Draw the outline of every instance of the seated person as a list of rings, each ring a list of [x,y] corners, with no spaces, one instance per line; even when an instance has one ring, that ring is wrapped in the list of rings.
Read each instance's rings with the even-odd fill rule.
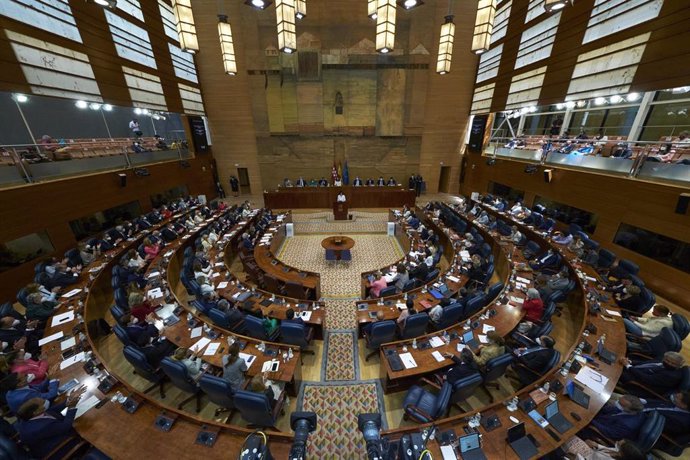
[[[57,305],[57,302],[53,301],[42,301],[42,294],[38,292],[27,295],[27,303],[25,315],[28,321],[35,320],[42,322],[47,321],[52,316]]]
[[[141,292],[132,292],[128,298],[128,302],[130,310],[129,313],[136,318],[140,322],[144,322],[148,316],[155,312],[155,307],[151,305]]]
[[[576,155],[590,155],[594,153],[594,144],[590,142],[589,142],[584,145],[573,152],[572,153]]]
[[[486,335],[488,341],[487,344],[479,345],[475,353],[474,360],[479,367],[483,368],[489,360],[499,356],[505,354],[505,343],[503,337],[495,331],[489,331]]]
[[[396,321],[401,330],[403,329],[406,321],[409,316],[413,315],[417,312],[414,307],[414,300],[408,298],[406,302],[406,309],[402,310]]]
[[[481,225],[487,225],[489,222],[489,217],[487,211],[482,211],[480,215],[476,220],[475,222]]]
[[[329,185],[327,179],[326,181],[325,177],[322,177],[318,182],[318,186],[321,187],[326,187]]]
[[[669,315],[670,311],[666,306],[658,304],[653,307],[652,316],[646,317],[634,317],[624,318],[625,330],[629,333],[639,337],[649,338],[656,337],[664,327],[673,328],[673,323],[672,319]]]
[[[343,185],[342,180],[340,177],[336,177],[333,182],[333,185],[337,187],[339,187]]]
[[[223,374],[222,378],[230,383],[231,387],[235,391],[242,389],[244,383],[245,375],[248,369],[245,361],[240,356],[239,358],[240,348],[239,342],[230,342],[235,339],[229,337],[228,340],[229,345],[228,354],[223,356],[222,361]]]
[[[613,295],[617,305],[623,309],[628,310],[628,314],[643,313],[642,311],[645,306],[641,294],[640,288],[634,285],[624,288],[622,293]]]
[[[353,182],[353,186],[361,186],[363,185],[363,181],[358,177],[360,176],[356,176]]]
[[[478,373],[480,372],[479,368],[474,358],[472,351],[468,348],[464,348],[460,353],[460,357],[457,356],[451,353],[443,353],[444,357],[452,360],[455,365],[446,371],[443,375],[443,380],[453,384],[462,379]]]
[[[140,347],[150,344],[153,339],[158,338],[159,332],[154,323],[155,319],[153,315],[149,315],[145,320],[140,322],[137,318],[131,315],[124,315],[120,321],[130,341]]]
[[[315,187],[318,186],[318,181],[314,178],[312,178],[309,182],[309,186],[311,187]]]
[[[10,374],[3,384],[10,389],[5,396],[7,405],[12,413],[16,414],[20,407],[27,401],[33,398],[39,397],[51,402],[57,397],[58,393],[59,382],[57,379],[45,380],[39,385],[30,385],[32,379],[29,375],[17,374]],[[14,381],[14,385],[12,385],[11,381]]]
[[[409,278],[415,278],[423,282],[424,282],[429,272],[429,268],[427,264],[417,260],[416,265],[409,273]]]
[[[338,195],[337,196],[336,201],[340,203],[342,202],[346,202],[347,200],[346,196],[343,191],[340,191]]]
[[[387,283],[386,281],[379,272],[374,275],[375,279],[370,285],[370,298],[376,298],[380,297],[381,290],[387,287]]]
[[[54,410],[46,409],[47,402],[44,398],[36,397],[28,400],[17,410],[17,431],[23,445],[27,447],[34,458],[43,458],[47,456],[68,438],[76,434],[72,426],[77,412],[76,407],[83,393],[83,390],[71,392],[65,403],[68,412],[63,418],[58,408]],[[72,447],[68,445],[65,449]],[[64,454],[68,452],[58,452]]]
[[[395,277],[390,281],[395,284],[396,288],[400,291],[402,291],[405,284],[409,281],[410,277],[408,271],[406,267],[402,262],[397,265],[397,269]]]
[[[529,266],[534,270],[540,270],[554,266],[557,262],[558,258],[553,249],[549,248],[546,253],[543,254],[534,261],[529,262]]]
[[[376,314],[376,318],[375,321],[373,321],[367,324],[363,327],[363,332],[364,336],[367,336],[371,334],[372,327],[376,322],[385,320],[385,314],[382,310],[378,310]]]
[[[374,180],[372,178],[368,178],[365,184],[367,186],[374,186],[375,184]]]
[[[678,392],[671,394],[669,400],[650,399],[645,402],[643,412],[656,411],[666,419],[666,423],[664,427],[664,432],[668,435],[674,436],[677,435],[687,435],[690,431],[690,390],[683,392]]]
[[[517,365],[511,367],[517,374],[522,385],[528,385],[540,378],[545,367],[553,357],[556,351],[554,350],[555,340],[549,336],[541,336],[536,339],[536,346],[528,348],[519,348],[514,351],[516,358]]]
[[[551,276],[543,275],[538,276],[536,280],[536,285],[542,299],[543,298],[547,298],[553,293],[559,291],[564,291],[568,286],[570,282],[567,269],[567,268]]]
[[[293,185],[290,179],[289,178],[285,178],[283,182],[283,187],[293,187]]]
[[[559,231],[555,231],[552,238],[553,243],[561,245],[569,245],[573,240],[573,236],[570,234],[565,234]]]
[[[541,320],[545,309],[538,290],[534,288],[529,288],[527,291],[527,298],[523,301],[522,309],[525,313],[523,320],[518,326],[518,332],[529,336],[532,329],[539,324],[541,324]]]
[[[575,436],[562,446],[566,454],[566,458],[577,460],[613,460],[617,459],[626,460],[647,460],[645,453],[632,441],[625,439],[615,443],[612,447],[601,444],[591,440],[585,441]]]
[[[434,269],[435,263],[431,249],[428,246],[424,251],[424,258],[423,263],[426,264],[430,271]]]
[[[78,275],[81,267],[68,267],[66,258],[61,261],[53,257],[48,263],[45,268],[45,272],[49,275],[50,279],[51,287],[59,286],[60,287],[66,287],[79,281]]]
[[[639,431],[646,418],[642,411],[644,407],[643,404],[638,397],[631,395],[624,395],[616,402],[611,401],[607,402],[591,422],[590,425],[579,432],[577,435],[583,439],[593,439],[598,437],[597,431],[607,438],[614,442],[624,439],[637,439]]]
[[[295,313],[294,309],[290,308],[288,308],[285,313],[286,317],[282,322],[285,323],[293,323],[297,324],[306,325],[305,324],[301,317],[295,317]]]
[[[443,313],[444,308],[451,305],[451,300],[447,298],[440,299],[440,303],[433,307],[429,312],[429,318],[432,323],[436,324],[442,319]]]
[[[222,299],[217,302],[216,308],[222,312],[230,325],[230,330],[235,330],[242,321],[244,321],[245,316],[236,306],[232,304],[226,299]]]
[[[248,390],[257,393],[262,393],[266,395],[272,409],[275,408],[277,401],[273,390],[271,386],[265,378],[264,374],[256,374],[250,381],[248,386]]]
[[[49,369],[48,362],[44,359],[33,359],[29,353],[27,353],[23,350],[19,350],[14,354],[8,355],[10,358],[9,363],[11,372],[20,375],[25,375],[32,386],[39,386],[45,381],[48,376]]]
[[[383,176],[380,176],[376,183],[377,186],[385,186],[386,184],[384,179]]]
[[[155,141],[155,147],[161,150],[166,150],[169,148],[168,147],[164,139],[164,138],[157,134],[154,135]]]
[[[678,388],[682,381],[683,377],[683,373],[682,369],[685,363],[684,358],[679,353],[669,351],[664,354],[662,361],[651,361],[633,365],[631,361],[626,358],[621,358],[621,362],[625,367],[618,382],[626,391],[639,397],[654,397],[653,395],[638,386],[631,384],[638,383],[658,394],[664,396],[669,394]]]
[[[32,355],[37,356],[41,353],[38,345],[38,341],[42,336],[42,330],[38,326],[40,325],[38,320],[27,321],[10,316],[0,317],[0,341],[3,346],[3,351],[8,351],[14,349],[20,349],[24,348],[29,351]]]
[[[570,244],[567,245],[567,249],[576,255],[576,257],[580,258],[584,255],[585,249],[585,244],[580,236],[575,236]]]
[[[136,270],[142,270],[146,265],[145,261],[135,249],[129,249],[127,256],[127,266]]]
[[[80,246],[80,257],[85,265],[91,264],[97,257],[101,255],[101,243],[97,243],[93,247],[87,244]]]
[[[306,186],[306,182],[301,175],[297,180],[295,184],[298,187],[304,187]]]
[[[511,233],[508,237],[508,238],[512,243],[516,245],[520,245],[524,242],[525,238],[524,234],[522,234],[519,230],[517,226],[513,225],[511,228]]]
[[[396,186],[397,184],[397,183],[393,176],[391,176],[388,181],[386,185],[391,186]]]
[[[202,363],[200,356],[203,350],[199,350],[195,352],[185,347],[178,347],[172,356],[173,360],[181,362],[187,370],[190,377],[197,379],[201,374],[202,368],[201,370]]]

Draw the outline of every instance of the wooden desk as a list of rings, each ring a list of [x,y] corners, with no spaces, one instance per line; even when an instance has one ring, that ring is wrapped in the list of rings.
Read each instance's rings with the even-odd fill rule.
[[[341,260],[342,251],[346,250],[350,250],[355,245],[355,241],[351,238],[346,236],[330,236],[321,241],[321,246],[326,250],[330,250],[334,251],[337,260]]]
[[[282,188],[264,192],[264,202],[266,207],[270,209],[290,209],[315,208],[332,209],[332,206],[341,190],[345,193],[348,206],[352,208],[397,208],[406,205],[413,208],[416,198],[415,190],[408,190],[400,186],[343,186],[341,187],[302,187]]]

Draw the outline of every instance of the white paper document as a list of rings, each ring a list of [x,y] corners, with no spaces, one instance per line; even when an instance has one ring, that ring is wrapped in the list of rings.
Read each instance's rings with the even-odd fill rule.
[[[621,317],[622,315],[618,312],[614,310],[605,309],[606,313],[612,316],[614,316]]]
[[[478,337],[479,342],[483,344],[484,344],[488,343],[488,339],[486,335],[483,335],[479,334]]]
[[[97,405],[100,400],[97,396],[93,395],[87,399],[79,402],[76,407],[77,411],[74,418],[78,418],[89,410]],[[68,409],[66,408],[60,412],[64,417],[67,413]]]
[[[471,259],[469,252],[466,250],[461,250],[460,253],[460,255],[463,261],[467,261]]]
[[[220,267],[224,266],[224,262],[220,261],[222,262],[217,262],[213,265],[216,267]]]
[[[434,348],[436,348],[445,345],[445,342],[439,337],[437,336],[433,336],[429,341],[430,345]]]
[[[453,446],[447,445],[443,445],[445,446],[440,446],[440,448],[443,460],[457,460],[457,457],[453,448]]]
[[[403,353],[399,355],[400,358],[402,362],[406,369],[411,369],[417,367],[417,364],[413,357],[411,353],[407,352],[409,353]]]
[[[433,351],[435,352],[432,352],[432,356],[438,361],[436,362],[441,362],[445,359],[441,353],[437,351]]]
[[[529,284],[531,281],[528,279],[518,276],[516,276],[516,280],[520,282],[525,284]]]
[[[64,351],[76,345],[76,339],[73,337],[70,338],[65,340],[61,342],[60,347],[61,345],[61,351]]]
[[[85,353],[84,352],[80,352],[64,360],[60,363],[60,369],[63,370],[68,367],[78,362],[84,361],[85,357]]]
[[[254,355],[247,354],[240,352],[239,357],[244,360],[247,367],[248,368],[250,368],[253,363],[256,359],[256,356]]]
[[[68,312],[56,315],[52,317],[51,326],[52,327],[54,327],[74,320],[75,316],[73,311],[68,311]]]
[[[46,337],[44,337],[38,341],[38,346],[42,346],[48,343],[61,338],[64,336],[64,333],[61,331]]]
[[[583,384],[597,393],[603,393],[606,385],[609,379],[605,376],[598,372],[587,366],[583,366],[574,379]]]
[[[174,254],[174,251],[172,250],[169,251],[164,254],[164,257],[169,257]]]
[[[299,312],[296,316],[300,317],[303,321],[309,321],[311,317],[312,313],[312,311],[301,311],[303,312]]]
[[[156,299],[162,297],[164,295],[161,289],[162,288],[154,288],[156,289],[152,289],[147,292],[147,297],[150,299]]]
[[[163,320],[169,317],[174,311],[176,306],[173,304],[164,304],[161,308],[155,311],[156,316]]]
[[[74,296],[82,291],[82,289],[78,288],[77,289],[73,289],[62,295],[61,298],[69,298]]]
[[[279,361],[277,360],[273,360],[269,361],[265,361],[263,364],[261,373],[262,372],[267,372],[271,371],[273,365],[276,363],[278,364],[276,371],[279,369]]]
[[[220,347],[220,343],[219,342],[215,342],[209,344],[204,352],[205,357],[206,356],[211,356],[215,354],[216,352]]]
[[[153,271],[146,277],[149,279],[156,277],[160,275],[160,272],[158,271]]]
[[[483,334],[487,334],[488,332],[493,331],[496,329],[495,327],[487,324],[483,324],[483,326],[482,330]]]
[[[227,281],[223,281],[218,284],[217,289],[223,289],[227,287],[228,283]]]
[[[513,296],[509,296],[510,301],[511,301],[517,304],[521,305],[524,303],[524,299],[522,298],[517,297]]]
[[[211,341],[211,339],[205,337],[203,338],[202,338],[189,348],[192,352],[196,352],[201,350],[205,348]]]
[[[407,308],[405,303],[396,303],[396,307],[401,311],[406,309]]]
[[[451,275],[447,275],[446,278],[452,282],[457,283],[461,280],[460,279],[456,277]]]
[[[202,325],[191,330],[191,334],[190,336],[191,338],[195,338],[201,336],[202,332]]]
[[[211,278],[215,278],[221,275],[219,274],[221,273],[215,272],[211,274]]]

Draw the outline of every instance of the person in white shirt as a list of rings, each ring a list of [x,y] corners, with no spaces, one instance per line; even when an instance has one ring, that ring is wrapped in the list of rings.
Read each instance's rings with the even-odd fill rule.
[[[334,181],[334,186],[342,186],[342,180],[340,178],[336,178]]]
[[[430,268],[428,269],[432,269],[434,265],[434,261],[433,256],[430,249],[426,248],[425,250],[425,254],[424,263]]]
[[[139,123],[137,119],[134,119],[129,122],[129,128],[137,138],[141,137],[143,133],[142,132],[140,128]]]
[[[648,317],[628,318],[624,319],[625,328],[627,332],[636,336],[648,338],[655,337],[659,334],[664,327],[673,328],[673,323],[672,319],[669,315],[670,311],[666,306],[656,304],[652,311],[652,316]]]
[[[128,267],[131,268],[139,269],[143,268],[146,264],[144,260],[140,255],[135,249],[131,249],[128,253],[129,258],[127,264]]]
[[[340,191],[338,195],[337,196],[337,202],[346,202],[346,197],[343,191]]]
[[[201,373],[201,368],[202,362],[199,357],[201,349],[194,354],[189,348],[180,347],[174,352],[173,357],[174,360],[179,361],[186,367],[190,377],[195,378],[199,377]]]
[[[523,241],[524,235],[518,230],[517,226],[512,226],[511,229],[511,233],[510,237],[511,241],[515,244],[519,244]]]

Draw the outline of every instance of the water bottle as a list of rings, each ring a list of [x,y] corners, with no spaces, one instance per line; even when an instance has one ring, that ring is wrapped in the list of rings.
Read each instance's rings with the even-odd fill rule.
[[[261,341],[258,348],[259,350],[259,351],[263,352],[265,349],[265,345],[264,341]]]
[[[413,349],[417,349],[417,339],[415,338],[414,337],[412,345]]]
[[[288,359],[290,359],[290,361],[293,357],[294,356],[292,348],[289,348],[288,351]]]
[[[408,296],[407,292],[405,292],[403,298],[403,300],[407,301],[408,300]]]
[[[571,365],[571,361],[569,360],[565,362],[561,370],[561,375],[563,376],[567,376],[569,372]]]
[[[541,389],[542,392],[546,394],[547,393],[549,392],[550,384],[548,381],[544,383]]]

